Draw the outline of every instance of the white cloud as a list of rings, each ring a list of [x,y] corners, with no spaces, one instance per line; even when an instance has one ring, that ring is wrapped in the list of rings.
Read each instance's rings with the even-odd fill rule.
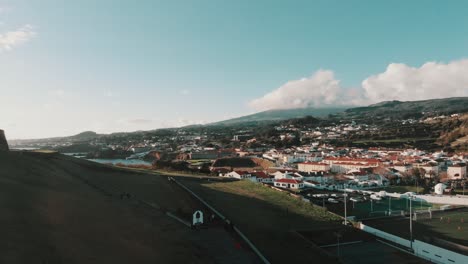
[[[327,70],[319,70],[309,77],[298,80],[289,81],[277,89],[267,94],[260,98],[251,101],[249,104],[252,108],[259,110],[277,109],[300,108],[311,106],[317,107],[327,105],[336,105],[340,99],[339,95],[341,90],[340,82],[334,78],[334,72]]]
[[[362,82],[362,87],[365,95],[369,101],[374,102],[389,100],[419,100],[450,97],[468,96],[468,59],[451,62],[447,64],[432,62],[425,63],[421,67],[417,68],[411,67],[404,64],[399,64],[395,63],[389,64],[385,72],[371,76]]]
[[[14,9],[10,6],[6,5],[2,5],[1,7],[0,5],[0,14],[8,13],[9,12],[13,10]]]
[[[404,64],[391,63],[384,72],[367,78],[363,81],[360,87],[354,88],[345,88],[340,85],[340,81],[335,79],[333,71],[326,70],[319,70],[310,77],[297,80],[290,81],[262,97],[249,102],[250,107],[259,111],[271,109],[289,109],[293,108],[339,106],[363,105],[391,100],[419,100],[451,97],[468,96],[468,59],[446,63],[428,62],[418,68],[408,66]]]
[[[4,51],[8,51],[12,49],[17,46],[29,41],[30,40],[37,34],[34,30],[33,26],[32,26],[28,24],[14,31],[10,31],[3,34],[0,34],[0,52]]]

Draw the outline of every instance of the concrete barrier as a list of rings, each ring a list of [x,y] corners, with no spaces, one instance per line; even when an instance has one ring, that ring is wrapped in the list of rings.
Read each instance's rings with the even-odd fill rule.
[[[417,240],[415,240],[412,244],[411,241],[382,231],[365,225],[360,222],[360,229],[364,231],[386,240],[394,243],[400,245],[409,250],[413,250],[415,256],[428,260],[434,263],[447,264],[463,264],[468,263],[468,256],[464,255],[439,247]]]
[[[416,255],[420,257],[435,263],[448,264],[463,264],[468,263],[468,256],[464,255],[445,249],[435,246],[418,240],[414,240],[413,247]]]
[[[465,197],[461,195],[460,196],[456,196],[440,195],[442,196],[434,195],[416,195],[415,197],[418,199],[428,202],[428,203],[441,204],[459,205],[468,206],[468,197]]]

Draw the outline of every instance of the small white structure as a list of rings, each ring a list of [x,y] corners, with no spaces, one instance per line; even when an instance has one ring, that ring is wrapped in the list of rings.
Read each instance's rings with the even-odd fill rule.
[[[198,210],[194,212],[193,217],[193,223],[192,221],[193,226],[199,225],[203,224],[204,220],[203,222],[203,212],[199,210]]]
[[[289,179],[283,178],[285,179],[280,179],[275,181],[274,184],[275,187],[287,188],[292,189],[300,189],[304,188],[304,183],[301,181],[300,181],[293,179]]]
[[[224,176],[224,177],[240,179],[248,179],[252,177],[251,173],[250,173],[246,171],[231,171],[233,172],[226,173]]]
[[[467,169],[466,165],[458,164],[454,164],[456,165],[449,166],[447,169],[447,174],[449,179],[461,179],[465,178],[467,173]]]
[[[442,195],[444,192],[444,191],[447,187],[446,185],[442,183],[437,183],[439,184],[436,184],[434,188],[434,192],[438,195]]]

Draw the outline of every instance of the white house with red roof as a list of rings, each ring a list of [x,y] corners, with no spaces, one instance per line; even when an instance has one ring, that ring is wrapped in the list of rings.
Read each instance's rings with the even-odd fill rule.
[[[276,171],[276,172],[271,174],[274,178],[276,180],[283,179],[285,178],[290,179],[294,178],[294,173],[292,172],[288,172]]]
[[[396,163],[395,163],[391,166],[390,167],[401,173],[406,173],[410,171],[412,168],[412,166],[413,165],[404,163],[398,162]]]
[[[332,173],[333,172],[340,173],[345,173],[351,170],[359,170],[363,168],[377,167],[382,163],[381,161],[377,159],[367,158],[359,158],[339,157],[328,157],[322,162],[330,164]]]
[[[281,179],[275,180],[274,185],[276,187],[292,189],[300,189],[304,188],[304,184],[303,181],[292,179],[282,178],[284,179]]]
[[[248,179],[252,178],[252,174],[246,171],[234,171],[224,174],[224,177],[240,179]]]
[[[257,172],[253,172],[252,175],[252,176],[256,177],[257,181],[257,182],[268,183],[273,183],[273,181],[274,177],[267,174],[261,171]]]

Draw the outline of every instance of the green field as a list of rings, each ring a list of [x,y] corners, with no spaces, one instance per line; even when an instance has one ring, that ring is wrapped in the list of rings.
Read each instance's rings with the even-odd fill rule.
[[[227,183],[219,182],[205,185],[209,188],[227,193],[242,195],[254,198],[278,207],[291,213],[324,221],[328,221],[339,220],[339,218],[329,213],[321,207],[315,206],[310,203],[304,202],[300,199],[291,196],[286,192],[277,191],[259,184],[254,183],[246,180],[247,181],[235,181]]]
[[[393,215],[398,215],[402,211],[409,212],[409,203],[407,199],[403,199],[393,198],[388,197],[380,201],[370,201],[354,203],[348,200],[347,209],[347,216],[356,216],[357,219],[363,219],[376,217],[383,216],[387,215],[389,210],[391,210]],[[426,202],[418,202],[412,202],[412,206],[413,210],[426,210],[430,208],[434,209],[440,207]],[[332,211],[340,215],[344,215],[344,206],[343,202],[338,204],[330,204],[326,206]]]
[[[425,225],[435,232],[441,233],[445,236],[461,241],[465,241],[464,245],[468,245],[468,211],[454,211],[450,212],[438,213],[433,213],[432,219],[419,218],[417,222]]]
[[[390,193],[397,192],[397,193],[414,192],[416,193],[424,191],[423,190],[423,188],[418,186],[418,187],[411,185],[408,185],[404,186],[389,186],[381,189],[383,190]]]
[[[468,209],[461,209],[463,210],[433,212],[432,218],[419,216],[417,220],[413,222],[413,237],[417,239],[431,243],[437,243],[437,239],[441,239],[468,246]],[[409,239],[410,235],[409,230],[409,218],[394,218],[392,219],[384,219],[364,221],[365,224],[402,237]]]

